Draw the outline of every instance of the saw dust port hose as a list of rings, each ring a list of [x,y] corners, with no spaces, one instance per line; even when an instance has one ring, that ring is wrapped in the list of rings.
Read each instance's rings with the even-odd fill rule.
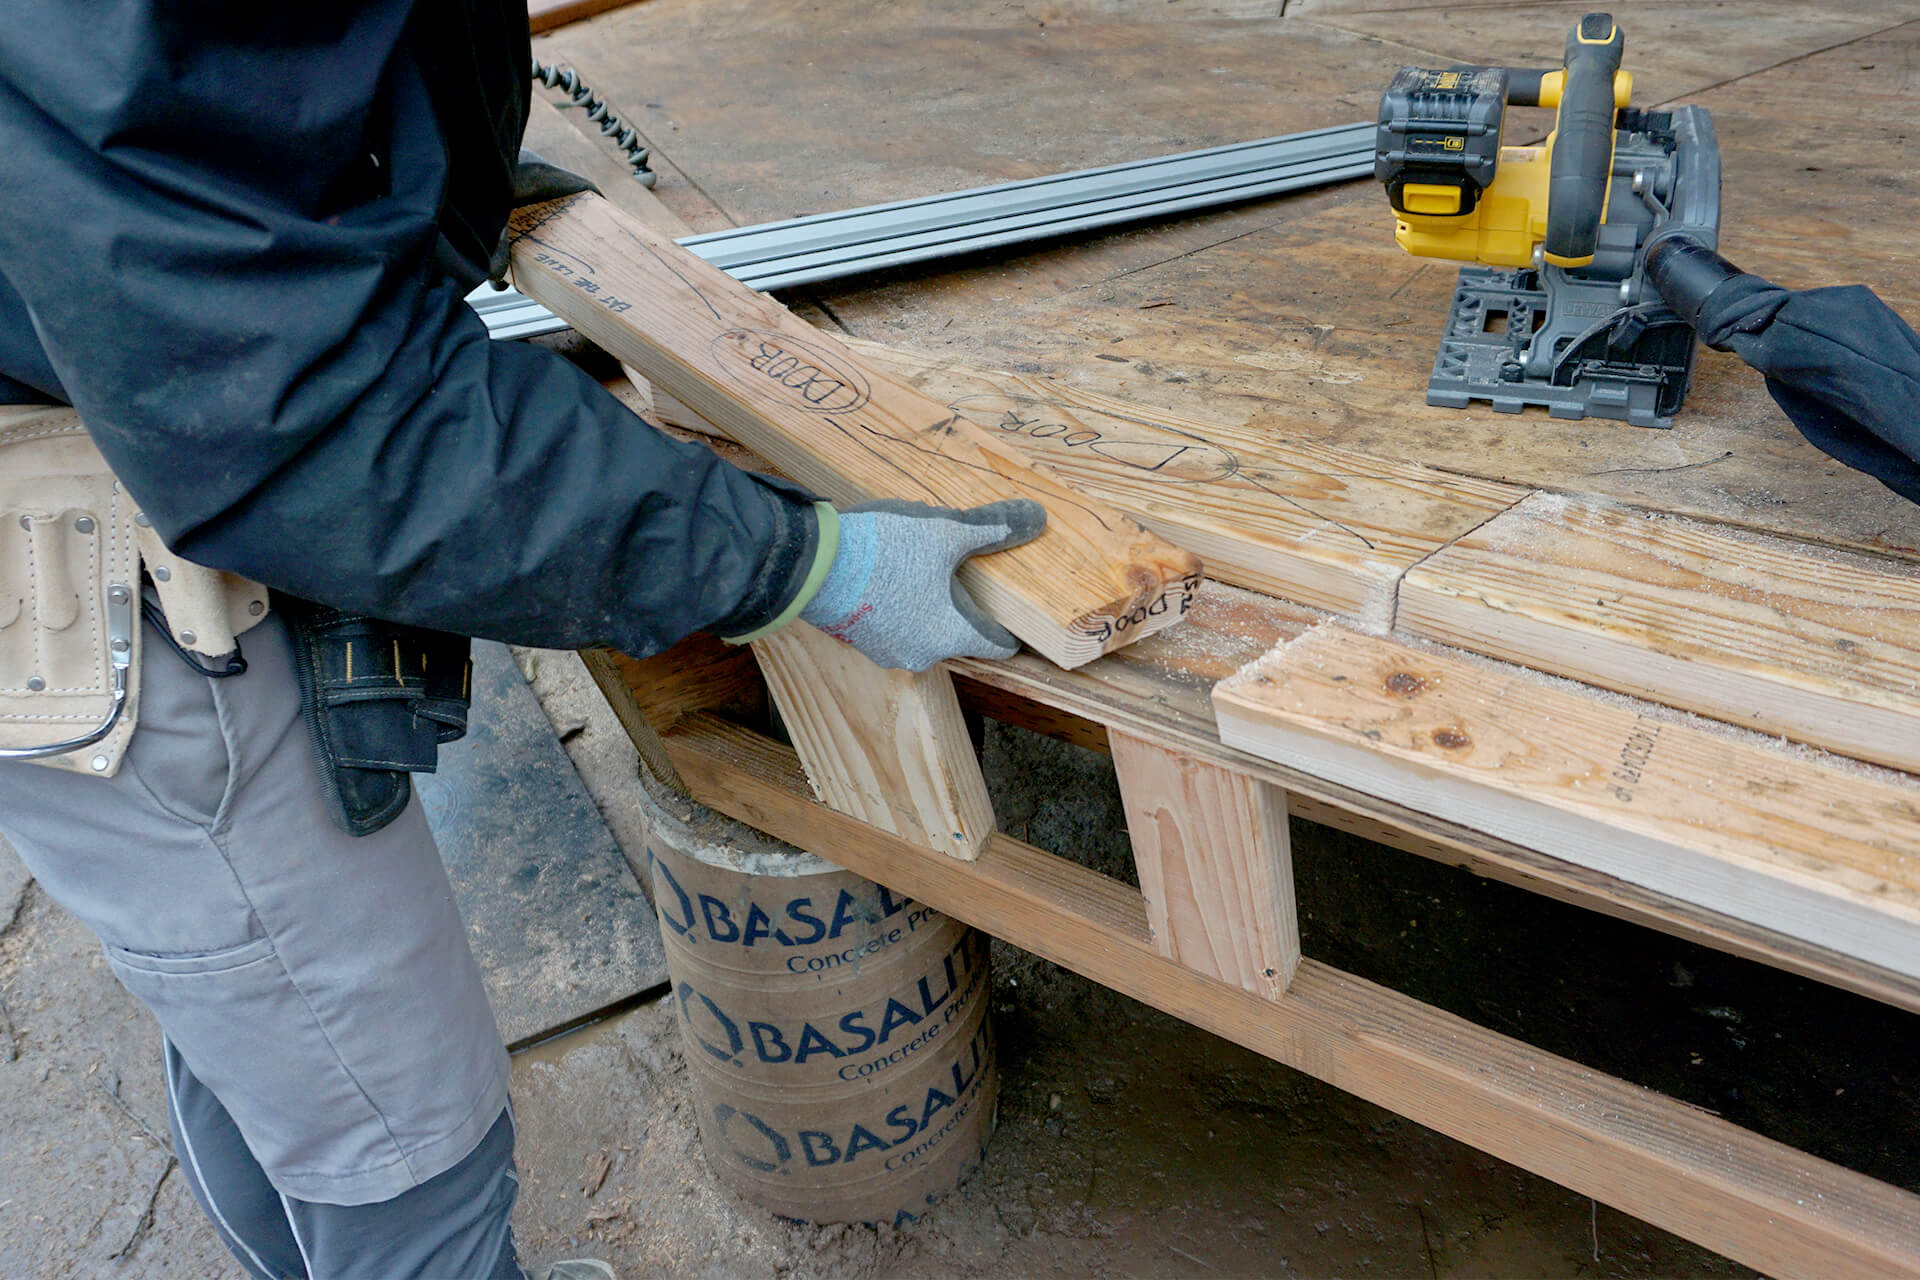
[[[566,93],[574,105],[584,110],[588,120],[596,124],[621,152],[632,169],[634,178],[650,189],[655,185],[657,175],[649,167],[650,152],[634,128],[624,123],[571,68],[551,67],[534,58],[531,65],[531,76],[533,80]]]

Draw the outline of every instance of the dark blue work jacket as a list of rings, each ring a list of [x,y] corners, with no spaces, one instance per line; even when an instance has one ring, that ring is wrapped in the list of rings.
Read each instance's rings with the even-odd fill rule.
[[[779,613],[813,555],[816,524],[805,500],[654,432],[568,362],[537,346],[492,342],[462,296],[480,280],[507,216],[512,168],[528,112],[530,54],[524,0],[368,0],[278,5],[189,0],[9,0],[0,30],[0,402],[70,402],[117,473],[178,555],[308,598],[399,622],[547,647],[610,644],[644,656],[695,630],[744,631]]]

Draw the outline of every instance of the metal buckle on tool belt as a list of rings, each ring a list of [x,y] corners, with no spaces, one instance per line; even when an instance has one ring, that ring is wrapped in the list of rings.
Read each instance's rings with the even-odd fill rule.
[[[107,777],[116,772],[132,732],[136,707],[140,559],[135,536],[135,506],[90,441],[77,415],[68,409],[0,409],[0,760],[25,760]]]

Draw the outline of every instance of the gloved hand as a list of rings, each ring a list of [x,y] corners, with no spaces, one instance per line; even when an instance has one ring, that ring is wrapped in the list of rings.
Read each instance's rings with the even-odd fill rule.
[[[821,588],[800,611],[800,618],[847,643],[881,666],[921,671],[954,656],[1010,657],[1019,649],[1016,639],[981,610],[954,576],[957,566],[970,556],[1020,545],[1039,535],[1047,520],[1044,508],[1030,500],[1014,498],[963,511],[891,499],[854,506],[839,514],[839,545]]]

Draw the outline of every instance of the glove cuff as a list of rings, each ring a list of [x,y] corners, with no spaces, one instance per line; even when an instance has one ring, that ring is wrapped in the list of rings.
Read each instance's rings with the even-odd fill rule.
[[[840,540],[840,516],[831,503],[822,501],[813,503],[818,525],[815,557],[797,592],[780,613],[763,625],[741,635],[721,637],[728,644],[745,644],[766,637],[795,620],[823,587],[839,550]]]

